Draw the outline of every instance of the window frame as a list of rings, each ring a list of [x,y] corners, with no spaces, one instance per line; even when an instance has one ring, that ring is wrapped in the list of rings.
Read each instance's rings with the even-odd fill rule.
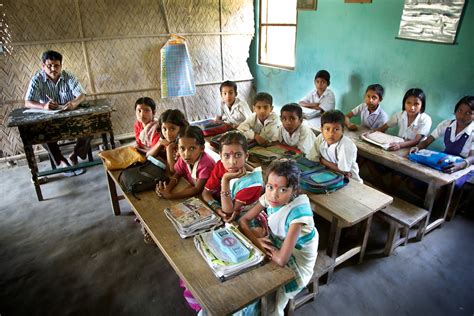
[[[262,2],[267,0],[259,0],[259,27],[258,50],[258,64],[260,65],[288,70],[294,70],[296,66],[296,51],[297,29],[297,25],[298,13],[296,8],[296,23],[262,23],[262,13],[263,15],[262,6]],[[263,47],[262,38],[262,26],[269,27],[294,27],[295,39],[293,53],[294,51],[294,65],[292,66],[268,63],[269,62],[262,62],[262,55],[261,57]],[[268,9],[268,4],[267,7]]]

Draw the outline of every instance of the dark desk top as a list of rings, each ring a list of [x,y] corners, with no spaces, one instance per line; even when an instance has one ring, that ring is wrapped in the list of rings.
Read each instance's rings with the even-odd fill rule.
[[[108,113],[112,111],[112,107],[108,105],[106,100],[96,100],[92,101],[87,101],[80,104],[75,110],[69,111],[63,111],[51,114],[45,113],[24,113],[29,108],[18,108],[9,113],[7,125],[9,127],[21,126],[31,124],[42,123],[60,119],[76,117],[91,114],[97,114]]]

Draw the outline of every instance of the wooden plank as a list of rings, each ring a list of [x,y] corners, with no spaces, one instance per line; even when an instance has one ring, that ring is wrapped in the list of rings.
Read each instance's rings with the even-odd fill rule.
[[[292,270],[286,267],[282,268],[271,262],[242,274],[232,279],[222,282],[217,279],[196,249],[192,238],[181,239],[171,223],[166,217],[163,209],[183,200],[173,200],[159,199],[153,191],[136,194],[139,199],[130,194],[125,194],[125,197],[160,249],[178,275],[186,284],[203,308],[216,315],[228,314],[239,310],[251,302],[274,291],[294,278],[294,274]],[[117,184],[118,178],[118,171],[109,172]],[[177,188],[184,188],[187,184],[181,180]]]
[[[391,219],[401,224],[410,228],[417,223],[422,219],[427,216],[428,212],[424,209],[420,207],[414,205],[399,198],[394,197],[393,203],[380,211]]]

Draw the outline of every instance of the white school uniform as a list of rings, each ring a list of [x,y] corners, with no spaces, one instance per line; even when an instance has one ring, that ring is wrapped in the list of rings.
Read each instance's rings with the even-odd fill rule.
[[[281,125],[279,126],[278,135],[278,141],[283,142],[292,147],[296,147],[303,152],[306,157],[309,153],[315,141],[316,136],[312,130],[307,125],[301,124],[293,133],[291,136],[288,131]]]
[[[249,117],[252,113],[248,104],[243,100],[236,98],[233,105],[230,109],[225,103],[221,101],[220,110],[220,115],[223,121],[229,124],[238,125],[242,123],[245,119]]]
[[[425,136],[429,134],[432,122],[430,116],[425,113],[419,113],[415,119],[409,127],[408,124],[408,117],[406,111],[402,111],[404,112],[399,112],[392,116],[387,123],[388,127],[392,127],[398,124],[399,129],[398,136],[406,140],[411,140],[415,139],[417,134]]]
[[[388,120],[388,116],[384,110],[380,107],[380,104],[374,112],[370,113],[368,107],[366,103],[362,103],[356,107],[350,112],[355,116],[361,115],[361,123],[362,125],[371,129],[376,129],[384,125]]]
[[[474,151],[474,122],[472,122],[462,131],[456,135],[457,121],[455,120],[445,120],[441,122],[431,134],[432,137],[436,139],[440,137],[444,137],[447,128],[451,126],[450,142],[454,142],[458,140],[464,135],[464,133],[468,135],[468,138],[463,147],[461,151],[460,156],[465,157],[469,157],[470,151]]]
[[[324,139],[322,134],[319,134],[316,138],[316,140],[307,158],[314,161],[319,161],[320,157],[321,157],[337,165],[340,170],[344,172],[351,172],[353,179],[359,182],[363,182],[359,175],[359,168],[356,161],[357,155],[357,148],[351,139],[343,135],[339,142],[329,145]]]
[[[330,88],[326,88],[326,89],[320,97],[315,89],[307,95],[302,99],[301,98],[300,102],[311,103],[318,103],[320,104],[320,108],[324,111],[332,110],[335,109],[335,96],[333,92]]]
[[[246,137],[248,139],[254,139],[256,133],[263,137],[268,141],[276,141],[278,138],[278,127],[282,124],[279,117],[275,112],[271,112],[268,118],[264,121],[263,125],[257,117],[256,113],[252,113],[247,119],[238,126],[238,130],[242,132]]]

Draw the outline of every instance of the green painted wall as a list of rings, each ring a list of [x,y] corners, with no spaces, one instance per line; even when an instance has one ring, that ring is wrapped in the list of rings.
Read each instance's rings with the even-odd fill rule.
[[[273,95],[277,107],[289,102],[297,101],[314,88],[313,81],[317,69],[327,69],[331,75],[331,87],[336,95],[336,107],[345,113],[362,102],[366,86],[372,83],[381,83],[386,91],[382,106],[390,116],[401,109],[401,102],[404,94],[410,87],[421,87],[427,95],[427,106],[426,111],[433,119],[433,128],[443,119],[451,117],[455,103],[464,95],[474,95],[474,1],[469,1],[464,8],[464,15],[459,27],[456,45],[436,44],[394,39],[397,36],[404,0],[373,0],[373,4],[345,4],[343,0],[318,0],[318,11],[299,11],[298,16],[296,59],[296,67],[294,71],[288,71],[257,65],[257,35],[252,43],[249,64],[255,79],[257,91],[267,91]],[[258,25],[258,0],[255,1],[257,27]]]

